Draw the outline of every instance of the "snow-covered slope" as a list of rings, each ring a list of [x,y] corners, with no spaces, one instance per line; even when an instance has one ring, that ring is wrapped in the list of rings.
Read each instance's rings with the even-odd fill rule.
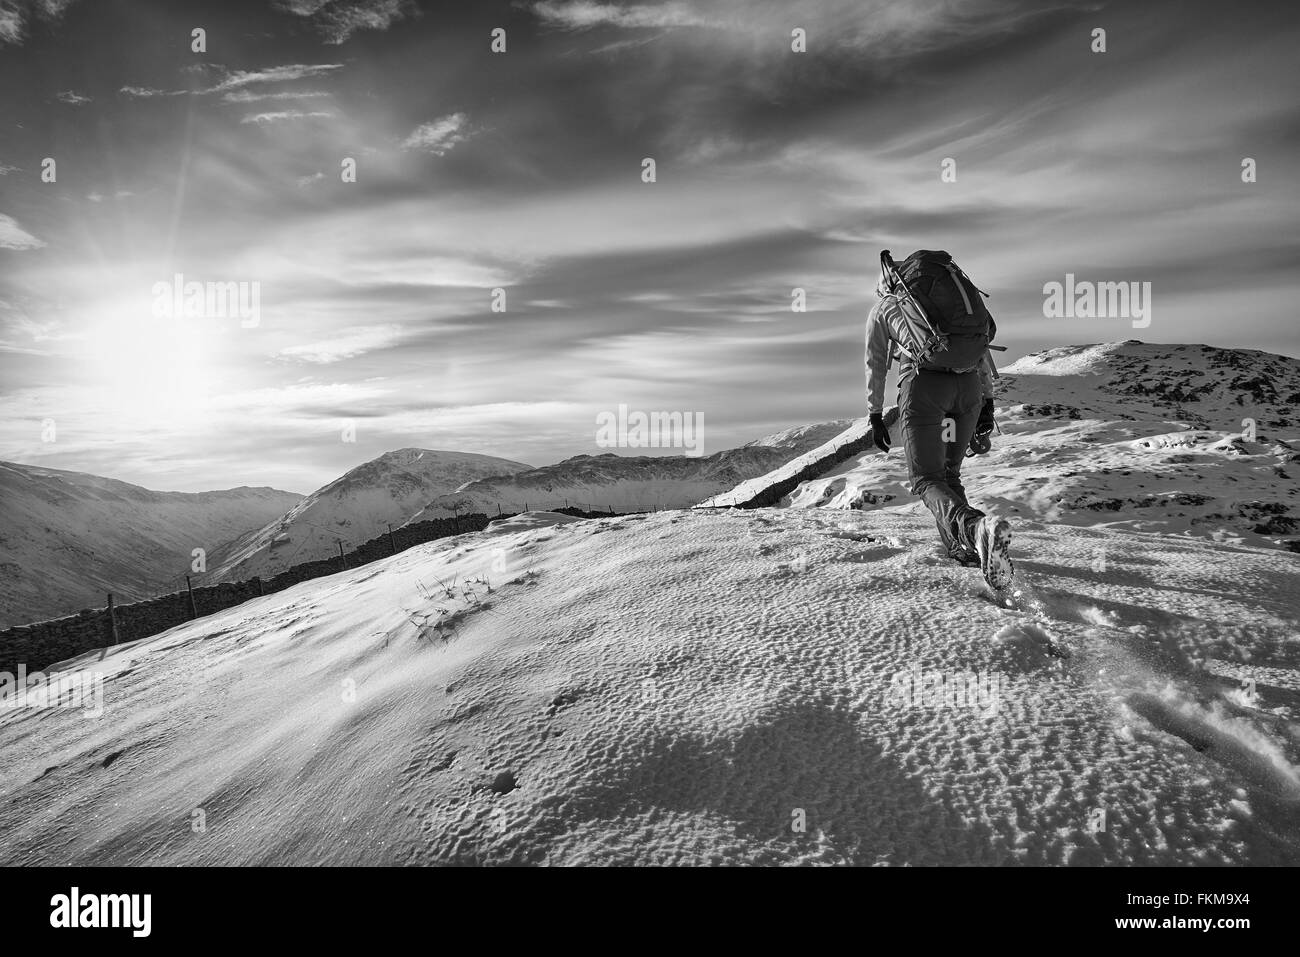
[[[519,474],[482,479],[432,501],[410,521],[414,522],[470,512],[489,514],[568,506],[594,511],[628,512],[688,507],[753,476],[759,475],[824,442],[848,424],[844,421],[792,428],[707,457],[669,456],[629,456],[612,453],[578,456]]]
[[[238,488],[198,493],[160,492],[95,475],[0,461],[0,628],[103,606],[108,591],[120,602],[131,601],[178,588],[178,577],[190,570],[193,548],[211,551],[291,508],[302,496],[269,488]]]
[[[1023,358],[1002,370],[997,399],[999,428],[990,455],[967,459],[962,473],[973,504],[998,507],[1005,514],[1068,524],[1201,536],[1224,541],[1300,549],[1300,360],[1261,352],[1192,345],[1162,345],[1131,342],[1057,348]],[[873,450],[797,488],[783,502],[797,507],[883,509],[928,515],[909,493],[900,435],[894,430],[895,448],[886,457]],[[1244,434],[1246,418],[1255,420],[1255,438]]]
[[[388,523],[398,527],[433,497],[450,491],[481,477],[530,469],[529,464],[473,453],[405,448],[389,452],[360,465],[299,501],[291,510],[222,549],[213,561],[216,580],[237,580],[275,575],[294,564],[336,555],[339,540],[347,551],[384,532]]]
[[[540,514],[307,583],[65,667],[105,672],[104,712],[0,710],[0,864],[731,864],[1300,864],[1300,644],[1296,643],[1299,555],[1239,546],[1022,521],[1014,550],[1022,572],[1013,608],[995,604],[975,573],[939,559],[928,517],[849,511],[786,509],[666,513],[579,522]]]

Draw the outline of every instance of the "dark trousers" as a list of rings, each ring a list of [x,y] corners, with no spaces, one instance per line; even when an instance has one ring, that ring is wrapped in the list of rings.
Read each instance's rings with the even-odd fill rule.
[[[939,533],[950,557],[970,560],[974,556],[974,527],[984,513],[968,505],[959,472],[983,404],[979,372],[957,373],[916,370],[899,382],[899,416],[913,493],[919,496],[934,515]]]

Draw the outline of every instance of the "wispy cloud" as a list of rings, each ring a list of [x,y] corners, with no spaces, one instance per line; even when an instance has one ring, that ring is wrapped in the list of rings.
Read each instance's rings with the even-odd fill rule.
[[[784,42],[769,43],[766,38],[787,37],[795,25],[804,28],[812,49],[843,52],[871,50],[885,57],[907,56],[1012,33],[1026,20],[1072,6],[1064,0],[1027,7],[1018,0],[967,0],[959,6],[948,0],[908,0],[904,3],[881,0],[719,0],[705,5],[672,1],[663,3],[623,4],[593,0],[538,0],[529,8],[543,25],[567,31],[588,31],[596,28],[635,29],[711,28],[717,30],[720,45],[744,48],[752,59],[755,40],[774,56],[789,52]]]
[[[0,213],[0,248],[19,250],[39,248],[46,245],[43,241],[30,234],[11,217]]]
[[[218,71],[220,78],[210,85],[195,89],[167,91],[152,87],[128,85],[120,88],[119,93],[136,98],[145,98],[162,96],[222,94],[222,102],[245,103],[271,99],[291,99],[329,96],[326,91],[285,91],[255,92],[245,87],[323,78],[342,68],[342,64],[289,64],[256,70],[228,72]],[[215,70],[207,68],[198,72],[210,74]]]
[[[118,93],[135,98],[146,98],[159,96],[180,95],[189,91],[165,91],[157,88],[127,85],[120,88]]]
[[[332,95],[327,92],[316,90],[294,91],[255,92],[247,90],[239,90],[225,93],[222,97],[222,102],[233,103],[248,103],[269,100],[289,100],[326,97]]]
[[[21,44],[33,20],[38,18],[48,21],[58,20],[74,0],[0,0],[0,43]]]
[[[0,5],[0,42],[19,43],[23,34],[24,20],[17,10],[7,5]]]
[[[71,105],[78,106],[92,101],[91,97],[80,94],[70,90],[60,92],[55,96],[59,101]]]
[[[397,340],[400,331],[397,325],[362,327],[334,338],[286,347],[277,354],[278,358],[317,364],[327,364],[359,356],[369,351],[389,345]]]
[[[343,64],[291,64],[250,71],[238,71],[228,74],[214,86],[198,92],[207,93],[222,93],[256,84],[288,82],[324,76],[342,68]]]
[[[465,141],[469,135],[466,129],[467,118],[465,114],[457,112],[421,125],[414,130],[401,145],[402,149],[429,152],[439,156],[444,155],[457,145]]]
[[[396,22],[408,16],[418,16],[419,10],[411,0],[277,0],[276,7],[286,12],[310,19],[327,44],[336,45],[344,43],[355,33],[362,30],[385,31]]]
[[[718,21],[709,19],[682,3],[644,4],[622,5],[579,0],[564,3],[557,0],[543,0],[532,7],[535,15],[545,23],[562,29],[583,30],[601,26],[632,28],[657,28],[712,25],[720,25]]]
[[[267,124],[291,120],[327,118],[332,118],[334,114],[327,112],[315,111],[311,112],[297,111],[275,111],[247,115],[239,121],[244,124],[254,123],[259,124]]]

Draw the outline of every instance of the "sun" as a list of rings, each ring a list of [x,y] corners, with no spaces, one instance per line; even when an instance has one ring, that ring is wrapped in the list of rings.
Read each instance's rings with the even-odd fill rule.
[[[210,396],[219,339],[207,320],[190,318],[161,318],[136,314],[100,321],[87,336],[87,371],[104,400],[105,410],[136,420],[171,420],[183,416],[191,417],[203,411]]]

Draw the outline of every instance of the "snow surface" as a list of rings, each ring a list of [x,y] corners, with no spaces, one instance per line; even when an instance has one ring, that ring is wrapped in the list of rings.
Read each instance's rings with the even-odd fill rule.
[[[103,718],[66,710],[0,710],[0,864],[836,864],[1300,864],[1300,644],[1296,641],[1298,556],[1263,548],[1019,521],[1013,551],[1021,573],[1012,607],[999,606],[974,572],[939,558],[928,516],[845,510],[682,511],[583,521],[533,514],[296,587],[64,666],[107,674]],[[919,675],[921,689],[974,676],[983,696],[945,704],[906,688]]]

